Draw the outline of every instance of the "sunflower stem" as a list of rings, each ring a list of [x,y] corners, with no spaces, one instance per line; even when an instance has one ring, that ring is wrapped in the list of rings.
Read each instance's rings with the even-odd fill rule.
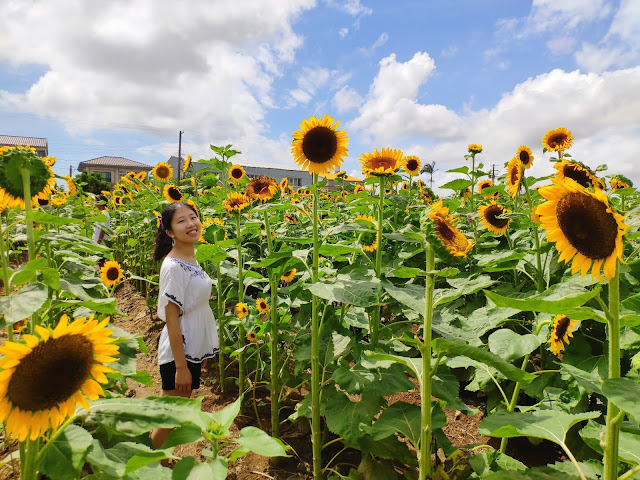
[[[419,459],[419,479],[424,480],[431,476],[431,439],[432,435],[431,424],[431,346],[433,306],[433,298],[435,279],[435,275],[431,273],[426,275],[425,300],[425,312],[423,322],[423,337],[424,347],[422,353],[422,378],[420,379],[421,397],[421,429]],[[431,243],[427,242],[426,247],[426,272],[432,272],[435,270],[435,254]]]
[[[271,302],[270,314],[271,318],[270,353],[271,358],[270,373],[271,419],[271,435],[275,438],[279,438],[279,402],[278,369],[279,364],[278,359],[278,340],[279,334],[278,327],[277,280],[277,276],[273,271],[269,271],[269,275]],[[274,254],[273,243],[269,219],[266,211],[263,211],[269,254]]]
[[[537,224],[534,220],[533,225],[534,240],[536,251],[537,277],[537,284],[536,286],[539,293],[544,292],[544,282],[542,266],[541,260],[540,243],[538,229]],[[528,183],[526,178],[523,172],[523,184],[524,182],[526,200],[530,210],[530,219],[534,211],[534,205],[532,204],[531,197],[528,187]]]
[[[616,269],[614,277],[609,282],[609,310],[611,314],[608,323],[609,361],[609,378],[616,378],[620,377],[620,335],[619,312],[620,293],[619,290],[619,276],[620,272],[618,260],[616,262]],[[618,459],[619,425],[615,420],[620,410],[610,400],[607,405],[606,428],[604,454],[603,460],[604,464],[604,480],[615,480],[618,476]]]
[[[379,178],[379,192],[378,203],[377,236],[376,240],[377,244],[375,268],[377,278],[380,278],[382,261],[382,229],[384,214],[384,196],[385,184],[384,177],[382,174]],[[377,303],[374,308],[370,326],[371,336],[371,344],[374,348],[378,345],[380,322],[380,307]]]
[[[244,303],[244,286],[242,242],[241,226],[240,221],[240,213],[235,213],[236,235],[238,275],[238,299],[239,303]],[[238,358],[239,368],[238,381],[239,395],[242,396],[245,391],[245,358],[244,356],[245,336],[244,326],[240,320],[239,329],[239,340],[238,338],[239,348]]]
[[[3,280],[4,296],[10,296],[10,280],[8,268],[8,264],[7,259],[5,255],[5,246],[2,228],[2,217],[0,214],[0,261],[2,269],[3,276]],[[8,341],[13,341],[14,337],[13,332],[13,326],[8,324],[7,329]]]
[[[319,334],[319,320],[318,316],[319,304],[319,300],[315,293],[312,297],[312,313],[311,336],[312,345],[311,352],[311,380],[312,410],[312,420],[311,424],[312,436],[313,460],[313,475],[315,480],[321,480],[322,476],[322,469],[321,452],[322,454],[320,419],[320,368],[319,357],[320,353]],[[312,217],[313,221],[313,254],[312,283],[317,283],[318,279],[319,250],[318,227],[318,200],[319,198],[317,186],[318,175],[314,171],[312,181],[314,186],[313,193],[313,213]]]
[[[37,461],[40,442],[40,437],[35,440],[28,439],[26,443],[24,460],[21,456],[21,480],[37,480]]]
[[[35,243],[33,226],[33,222],[29,217],[32,210],[30,180],[30,171],[26,168],[20,168],[20,173],[22,178],[23,188],[23,195],[25,206],[26,225],[28,249],[28,260],[31,261],[35,258]]]

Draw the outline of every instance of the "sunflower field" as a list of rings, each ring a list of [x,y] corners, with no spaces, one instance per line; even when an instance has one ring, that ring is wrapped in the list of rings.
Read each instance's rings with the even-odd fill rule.
[[[422,159],[389,147],[360,154],[365,186],[344,182],[345,172],[337,172],[336,189],[328,190],[325,175],[339,169],[348,151],[348,134],[329,116],[304,120],[293,134],[293,160],[312,175],[313,184],[294,191],[286,179],[248,178],[232,146],[211,146],[213,158],[196,160],[203,168],[196,170],[189,155],[177,182],[171,165],[161,162],[148,174],[126,174],[106,196],[111,214],[110,247],[91,241],[94,223],[106,220],[93,199],[68,177],[66,192],[55,190],[54,158],[39,158],[29,146],[0,149],[0,256],[4,294],[0,299],[0,435],[4,464],[11,463],[15,479],[227,479],[229,464],[249,452],[268,457],[296,456],[281,433],[288,424],[308,425],[312,461],[308,473],[289,477],[338,480],[449,479],[640,479],[640,200],[630,180],[601,165],[594,169],[571,157],[572,133],[563,127],[549,130],[541,140],[554,174],[539,178],[526,175],[534,161],[530,147],[513,145],[514,156],[496,179],[484,170],[482,145],[470,144],[454,172],[459,178],[440,186],[441,198],[419,178]],[[221,351],[215,362],[217,388],[234,392],[235,401],[213,413],[202,406],[202,398],[128,398],[126,379],[150,383],[149,374],[136,370],[136,353],[148,351],[142,337],[115,326],[117,289],[127,281],[145,297],[150,311],[156,306],[159,265],[151,256],[162,209],[172,201],[192,204],[203,222],[195,257],[213,280],[211,306],[218,323]],[[456,446],[446,434],[449,412],[468,417],[482,412],[478,433],[493,441]],[[258,410],[257,388],[268,391],[270,425],[246,426],[232,436],[230,428],[238,414]],[[514,442],[531,452],[550,444],[557,454],[537,467],[521,462]],[[161,449],[153,449],[148,431],[160,426],[174,429]],[[200,457],[174,457],[173,447],[205,441]],[[173,469],[160,464],[170,458]]]

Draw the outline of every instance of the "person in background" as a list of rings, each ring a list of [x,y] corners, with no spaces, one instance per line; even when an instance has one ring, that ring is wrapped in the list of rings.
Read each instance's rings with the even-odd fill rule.
[[[106,210],[107,198],[101,194],[96,196],[95,200],[96,202],[96,206],[101,213],[107,218],[104,222],[96,222],[94,225],[94,231],[92,239],[96,242],[101,245],[105,245],[105,241],[109,240],[110,236],[108,234],[105,230],[110,228],[111,220],[110,215],[107,209]]]
[[[161,216],[161,223],[156,235],[154,255],[155,260],[163,260],[160,271],[157,316],[166,323],[160,335],[158,351],[158,361],[162,383],[162,395],[190,397],[193,390],[199,388],[202,363],[218,353],[219,345],[216,321],[209,303],[212,286],[211,279],[198,263],[195,257],[195,243],[199,240],[201,232],[201,222],[195,209],[189,204],[182,202],[174,202],[165,207]],[[170,433],[171,428],[156,428],[151,433],[151,439],[155,448],[160,448]]]

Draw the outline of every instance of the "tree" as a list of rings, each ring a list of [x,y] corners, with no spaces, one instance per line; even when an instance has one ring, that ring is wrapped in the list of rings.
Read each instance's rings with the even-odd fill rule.
[[[111,186],[100,173],[94,172],[88,173],[85,171],[73,178],[76,185],[82,188],[85,193],[92,193],[96,195],[100,194],[103,191],[111,191]]]
[[[437,162],[433,161],[430,163],[425,163],[420,173],[428,173],[430,176],[430,187],[433,188],[433,173],[438,170],[434,168],[436,163]]]

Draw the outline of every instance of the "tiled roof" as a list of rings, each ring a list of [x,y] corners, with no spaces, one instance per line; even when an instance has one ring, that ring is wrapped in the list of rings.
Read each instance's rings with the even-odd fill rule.
[[[343,175],[345,176],[343,177],[345,181],[356,182],[361,182],[364,180],[351,176],[347,175]],[[322,176],[329,180],[334,180],[338,177],[337,173],[328,173],[326,174],[320,176]]]
[[[149,170],[154,167],[149,165],[122,157],[104,156],[81,162],[78,167],[78,170],[85,166],[113,166],[131,168],[144,168]]]
[[[48,142],[46,138],[32,137],[13,136],[7,135],[0,135],[0,145],[12,145],[19,146],[17,145],[37,147],[47,148]]]

